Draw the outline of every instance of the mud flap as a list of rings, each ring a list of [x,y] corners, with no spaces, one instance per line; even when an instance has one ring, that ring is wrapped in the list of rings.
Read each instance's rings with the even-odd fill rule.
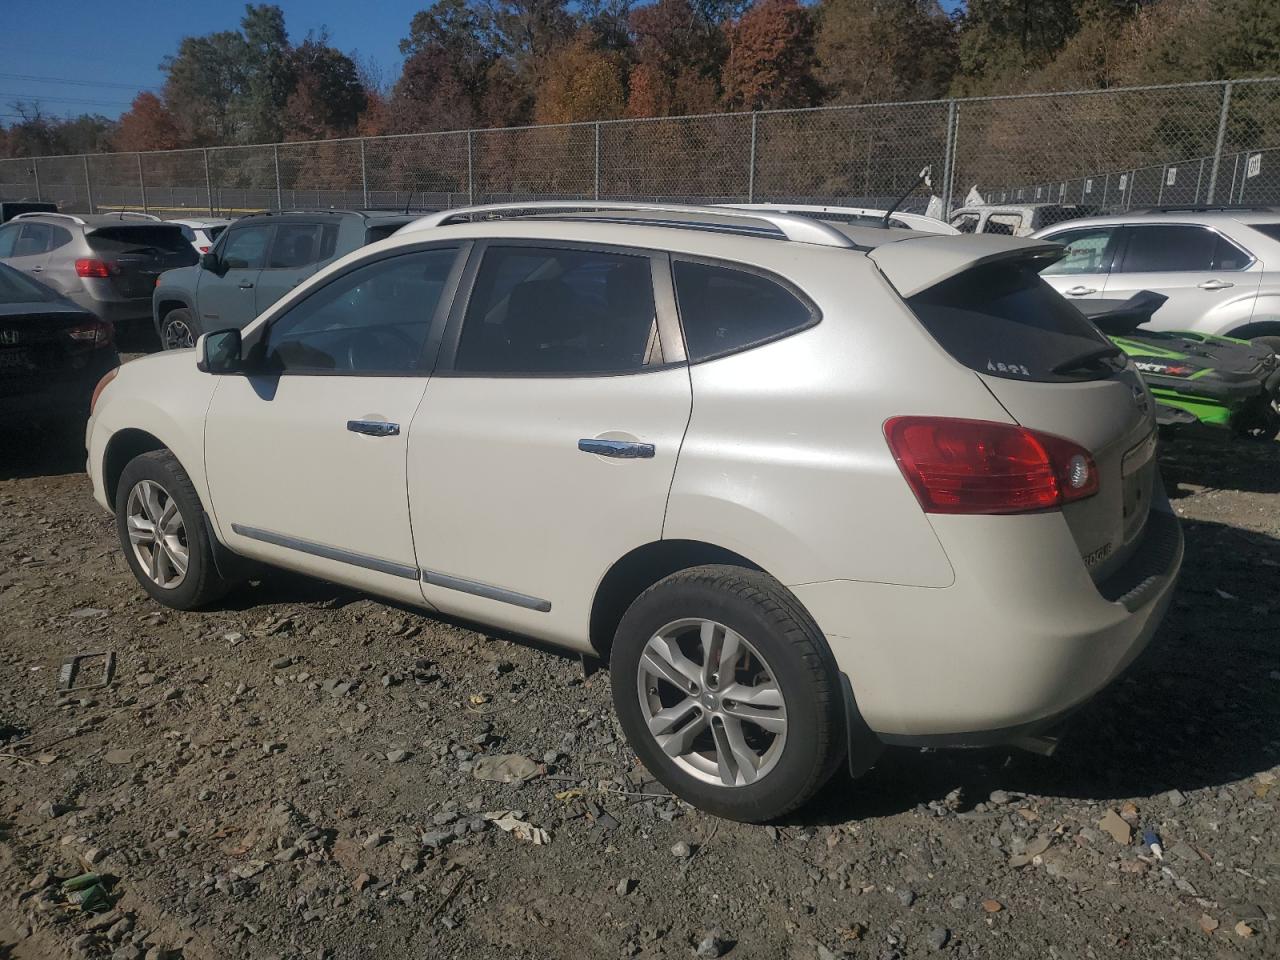
[[[867,725],[860,714],[848,676],[841,672],[840,677],[843,697],[846,732],[847,760],[850,776],[856,778],[870,770],[878,760],[886,746]]]

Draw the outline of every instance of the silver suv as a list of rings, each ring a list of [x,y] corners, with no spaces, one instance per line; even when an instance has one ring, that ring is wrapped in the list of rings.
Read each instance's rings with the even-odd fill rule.
[[[1041,230],[1034,237],[1066,245],[1066,256],[1042,270],[1042,277],[1069,298],[1123,300],[1143,290],[1152,290],[1168,297],[1147,326],[1157,330],[1192,330],[1200,333],[1258,339],[1280,351],[1280,214],[1270,209],[1166,208],[1073,221]]]
[[[43,212],[19,214],[0,228],[0,260],[38,280],[102,319],[117,325],[144,323],[150,319],[152,292],[162,271],[195,263],[198,256],[179,228],[142,214],[76,215]]]
[[[214,603],[244,571],[242,558],[291,569],[609,661],[617,716],[644,765],[679,795],[711,811],[748,821],[776,817],[807,799],[845,758],[861,773],[884,742],[933,746],[1023,742],[1087,700],[1134,660],[1162,620],[1180,564],[1183,540],[1157,474],[1153,404],[1137,373],[1112,344],[1037,276],[1060,246],[1005,237],[962,237],[840,225],[784,214],[658,204],[552,204],[445,211],[327,266],[245,326],[203,334],[196,347],[131,361],[101,391],[89,428],[88,470],[97,502],[114,513],[122,551],[143,591],[178,609]]]

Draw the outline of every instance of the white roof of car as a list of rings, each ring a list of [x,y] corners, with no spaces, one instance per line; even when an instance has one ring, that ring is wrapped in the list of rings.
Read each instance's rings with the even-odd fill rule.
[[[177,218],[166,221],[171,223],[183,225],[196,229],[201,229],[205,228],[229,225],[232,221],[229,219],[215,218]]]
[[[1115,224],[1133,224],[1156,223],[1218,225],[1280,223],[1280,211],[1265,208],[1251,209],[1200,209],[1189,207],[1185,209],[1167,208],[1159,210],[1134,210],[1126,213],[1082,218],[1058,222],[1042,229],[1032,236],[1038,237],[1070,228]]]

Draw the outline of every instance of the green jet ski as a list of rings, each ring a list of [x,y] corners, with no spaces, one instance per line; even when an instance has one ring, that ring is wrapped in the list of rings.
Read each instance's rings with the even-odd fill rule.
[[[1139,329],[1168,298],[1152,291],[1141,291],[1128,300],[1078,300],[1073,303],[1130,358],[1147,383],[1157,403],[1157,421],[1163,428],[1196,423],[1230,429],[1244,437],[1272,441],[1280,432],[1280,359],[1268,345],[1187,331],[1156,331]]]

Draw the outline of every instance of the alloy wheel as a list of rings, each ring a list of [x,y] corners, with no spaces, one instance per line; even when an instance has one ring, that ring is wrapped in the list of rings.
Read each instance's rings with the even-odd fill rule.
[[[184,520],[176,500],[159,484],[150,480],[141,480],[131,489],[126,508],[126,524],[131,545],[139,565],[149,579],[161,588],[170,589],[178,587],[185,578],[189,563],[189,549]]]
[[[758,650],[746,638],[719,622],[696,618],[675,621],[658,630],[646,643],[638,664],[637,687],[644,721],[661,750],[684,772],[705,782],[723,786],[744,786],[761,780],[777,764],[786,743],[787,723],[785,702],[773,671]]]
[[[189,325],[181,319],[168,319],[164,327],[164,349],[169,350],[194,347],[195,337]]]

